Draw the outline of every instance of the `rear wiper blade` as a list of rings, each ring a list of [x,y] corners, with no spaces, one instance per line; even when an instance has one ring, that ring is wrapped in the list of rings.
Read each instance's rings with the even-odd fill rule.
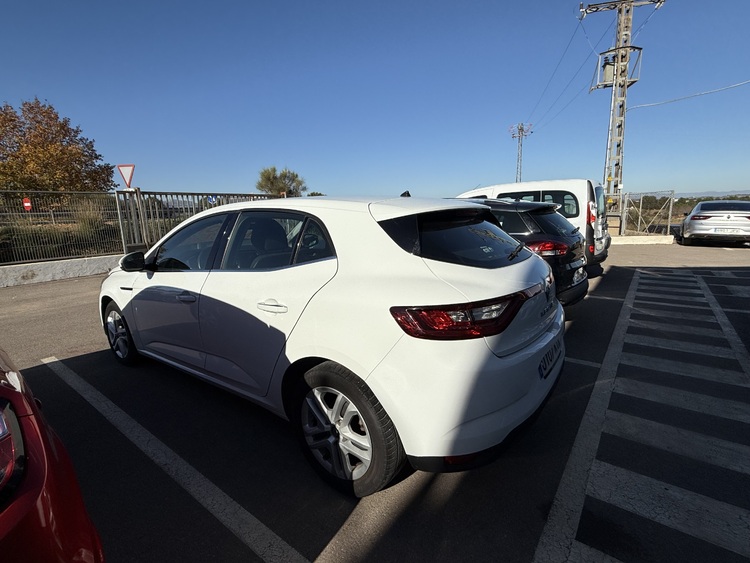
[[[520,242],[518,246],[508,255],[508,259],[509,261],[515,259],[526,246],[523,242]]]

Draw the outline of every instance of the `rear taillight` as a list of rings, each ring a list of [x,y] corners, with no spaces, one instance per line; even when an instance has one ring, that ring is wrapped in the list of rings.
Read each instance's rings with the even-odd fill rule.
[[[709,215],[695,215],[690,218],[692,220],[704,220],[709,219],[712,217]]]
[[[588,223],[589,224],[593,225],[595,223],[596,219],[596,210],[595,205],[593,202],[589,202],[589,206]]]
[[[441,340],[462,340],[496,335],[502,332],[512,321],[525,301],[542,290],[539,284],[528,290],[493,300],[463,304],[420,307],[392,307],[390,311],[394,318],[406,333],[417,338]]]
[[[565,255],[569,250],[569,246],[561,242],[549,241],[542,241],[540,242],[535,242],[527,243],[528,248],[540,256],[558,256]]]
[[[23,473],[25,456],[19,423],[10,405],[7,401],[0,400],[0,504],[20,480]]]

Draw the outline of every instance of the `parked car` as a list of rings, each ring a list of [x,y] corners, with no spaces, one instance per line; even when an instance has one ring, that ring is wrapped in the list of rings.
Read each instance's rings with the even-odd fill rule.
[[[86,511],[71,461],[60,439],[47,423],[28,385],[21,374],[13,365],[5,352],[0,350],[0,559],[16,563],[57,561],[64,562],[82,561],[94,563],[104,562],[104,558],[99,536]]]
[[[554,280],[548,264],[503,231],[488,208],[468,201],[431,199],[341,200],[322,197],[281,199],[230,204],[199,213],[170,232],[147,252],[129,253],[102,283],[98,309],[109,343],[118,360],[131,365],[139,354],[158,360],[241,395],[292,421],[311,464],[330,482],[360,497],[385,488],[407,460],[416,469],[435,471],[461,470],[482,462],[509,433],[536,412],[552,388],[564,364],[564,311],[555,296]]]
[[[608,231],[607,212],[604,188],[591,180],[583,179],[565,179],[559,180],[520,182],[509,184],[500,184],[473,189],[456,196],[460,198],[505,198],[520,200],[556,203],[560,205],[559,212],[575,226],[579,228],[585,239],[587,264],[597,264],[606,260],[611,242],[611,237]]]
[[[585,240],[578,227],[574,227],[567,219],[557,212],[559,204],[524,201],[482,199],[477,201],[489,206],[504,231],[525,244],[530,249],[540,256],[550,265],[555,279],[557,296],[560,302],[565,306],[577,303],[586,296],[589,284],[586,269]]]
[[[750,242],[750,201],[726,200],[703,201],[696,205],[690,213],[686,213],[680,229],[680,242],[685,245],[690,245],[697,241],[744,242]]]

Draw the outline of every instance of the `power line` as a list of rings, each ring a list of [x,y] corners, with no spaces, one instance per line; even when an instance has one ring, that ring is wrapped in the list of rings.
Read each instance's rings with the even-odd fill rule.
[[[686,96],[669,100],[653,103],[639,105],[630,107],[625,111],[646,107],[650,107],[672,103],[696,97],[720,92],[745,85],[750,83],[750,79],[742,82],[728,86],[704,92],[702,92]]]
[[[527,121],[530,121],[531,118],[539,105],[550,84],[561,64],[578,30],[578,27],[576,27],[573,32],[565,48],[563,53],[557,63],[557,64],[545,86],[535,105],[531,112]]]
[[[578,97],[582,91],[586,88],[586,86],[573,96],[573,98],[551,119],[546,123],[544,123],[544,119],[547,115],[554,107],[573,82],[584,67],[589,61],[591,57],[590,53],[582,62],[580,66],[554,101],[537,122],[537,131],[544,126],[548,125],[552,121],[566,108],[570,105],[574,99]],[[594,49],[579,19],[578,25],[581,27],[585,35],[594,55],[598,55]],[[596,43],[598,45],[614,24],[614,19]]]

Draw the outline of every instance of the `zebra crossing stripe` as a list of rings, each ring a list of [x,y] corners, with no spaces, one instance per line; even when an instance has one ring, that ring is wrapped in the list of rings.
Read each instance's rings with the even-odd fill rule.
[[[747,532],[750,527],[750,511],[674,486],[628,470],[595,460],[589,475],[587,494],[593,497],[633,513],[739,554],[750,558],[750,544],[747,540]]]
[[[742,402],[716,398],[701,394],[630,379],[618,377],[615,383],[614,392],[687,410],[694,412],[718,417],[743,423],[750,424],[750,408],[747,404]]]

